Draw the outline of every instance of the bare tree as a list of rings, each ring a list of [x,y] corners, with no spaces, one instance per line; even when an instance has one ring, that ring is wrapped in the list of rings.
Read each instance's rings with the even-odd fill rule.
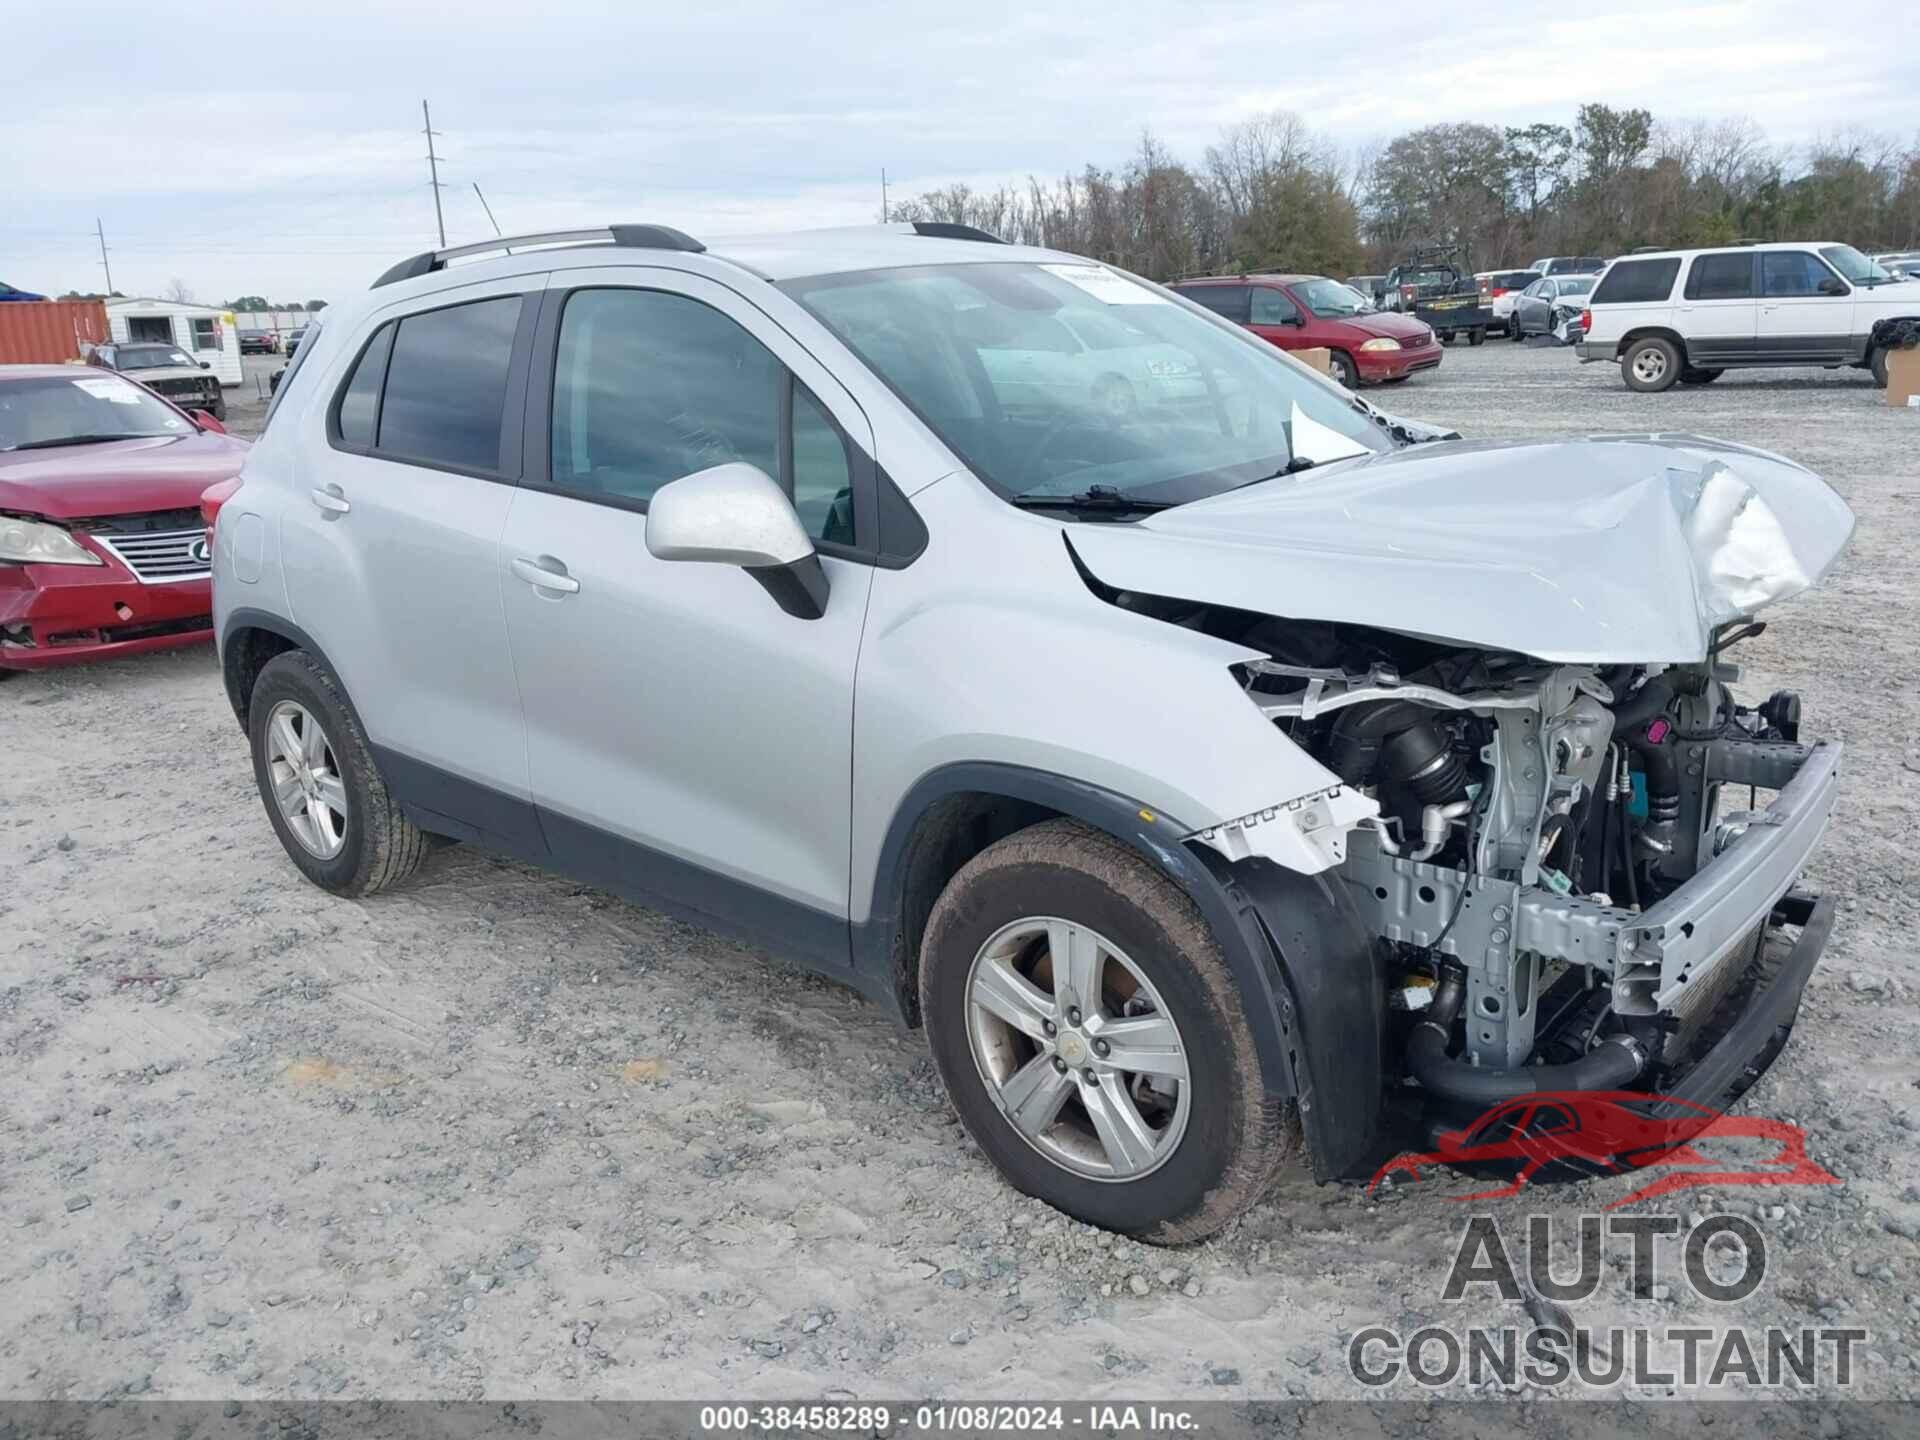
[[[191,288],[183,278],[175,277],[168,282],[162,297],[176,303],[191,303],[196,299]]]

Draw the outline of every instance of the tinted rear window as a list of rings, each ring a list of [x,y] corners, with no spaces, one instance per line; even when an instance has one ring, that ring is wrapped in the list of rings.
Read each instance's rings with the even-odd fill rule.
[[[379,399],[395,328],[394,323],[387,323],[378,333],[363,353],[341,395],[337,411],[336,426],[339,438],[350,445],[370,448],[374,442],[379,415]]]
[[[1243,285],[1202,285],[1176,289],[1176,293],[1224,317],[1242,324],[1249,323],[1251,287]]]
[[[1655,259],[1618,261],[1607,271],[1593,291],[1592,304],[1663,302],[1670,296],[1680,263],[1678,256]]]
[[[379,420],[377,448],[393,456],[462,469],[499,470],[504,401],[521,297],[509,296],[408,316],[401,320],[393,344]]]
[[[1701,255],[1693,261],[1685,286],[1685,298],[1699,300],[1752,298],[1754,293],[1753,281],[1754,251],[1748,250]]]

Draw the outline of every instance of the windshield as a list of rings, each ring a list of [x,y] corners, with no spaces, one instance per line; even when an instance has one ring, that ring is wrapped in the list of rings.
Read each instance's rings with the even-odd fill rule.
[[[174,346],[150,344],[121,345],[115,353],[117,370],[130,370],[181,366],[192,368],[197,363],[182,350]]]
[[[1559,297],[1589,294],[1595,282],[1594,278],[1561,278],[1556,281]]]
[[[1352,287],[1329,279],[1322,278],[1294,284],[1291,291],[1316,317],[1327,318],[1349,316],[1369,312],[1374,308],[1371,298]]]
[[[189,434],[193,427],[180,414],[136,384],[109,374],[95,372],[71,377],[27,378],[0,383],[0,451],[104,438],[135,438]]]
[[[1392,448],[1385,432],[1336,389],[1303,374],[1265,341],[1099,265],[1012,262],[909,267],[790,280],[781,287],[828,326],[985,482],[1007,497],[1099,495],[1149,505],[1179,504],[1275,475],[1293,461],[1323,461]]]
[[[1892,281],[1896,278],[1883,267],[1849,245],[1822,246],[1819,253],[1848,281],[1869,286]]]

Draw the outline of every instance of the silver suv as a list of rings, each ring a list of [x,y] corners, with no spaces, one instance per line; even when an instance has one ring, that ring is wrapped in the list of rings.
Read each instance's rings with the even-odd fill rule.
[[[1839,745],[1798,742],[1799,701],[1737,702],[1727,655],[1760,607],[1814,583],[1842,551],[1853,517],[1821,480],[1786,459],[1710,440],[1618,436],[1571,443],[1476,444],[1385,415],[1236,326],[1116,269],[952,226],[902,225],[745,239],[713,250],[664,226],[614,226],[415,256],[309,332],[216,529],[215,604],[225,677],[271,824],[297,868],[335,894],[364,895],[405,879],[438,835],[514,855],[744,938],[844,981],[928,1035],[937,1067],[969,1131],[1014,1185],[1088,1221],[1163,1242],[1205,1236],[1249,1205],[1297,1151],[1321,1178],[1367,1173],[1400,1123],[1434,1125],[1537,1090],[1611,1089],[1720,1104],[1773,1057],[1827,933],[1831,906],[1794,888],[1834,801]],[[1725,786],[1773,792],[1752,810],[1719,804]]]

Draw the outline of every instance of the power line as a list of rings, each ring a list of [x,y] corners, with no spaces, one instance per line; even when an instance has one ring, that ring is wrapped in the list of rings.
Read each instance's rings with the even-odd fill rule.
[[[427,140],[430,175],[430,184],[433,194],[440,248],[446,248],[446,241],[440,191],[442,187],[437,177],[437,158],[434,148],[433,141],[437,132],[432,131],[428,103],[423,97],[422,103],[424,130]]]

